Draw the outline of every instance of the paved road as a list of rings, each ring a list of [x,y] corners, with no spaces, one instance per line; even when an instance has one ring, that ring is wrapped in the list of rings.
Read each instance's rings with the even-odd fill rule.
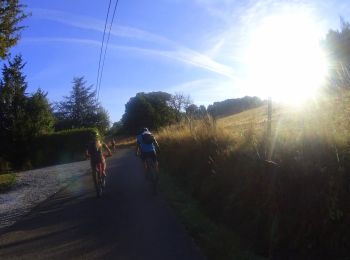
[[[91,176],[87,175],[75,181],[69,186],[36,208],[27,216],[13,226],[0,236],[0,259],[116,259],[127,260],[150,259],[154,260],[189,259],[205,259],[185,231],[184,227],[177,222],[172,211],[161,197],[153,196],[150,187],[142,174],[142,164],[129,148],[118,151],[108,162],[108,178],[105,196],[99,199],[95,197]]]

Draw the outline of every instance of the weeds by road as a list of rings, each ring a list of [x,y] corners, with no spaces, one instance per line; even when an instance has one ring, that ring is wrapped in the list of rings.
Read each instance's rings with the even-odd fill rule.
[[[0,193],[8,190],[15,185],[16,181],[16,177],[14,173],[8,173],[6,174],[1,174],[0,177]]]
[[[188,193],[195,197],[203,211],[215,222],[227,227],[249,242],[251,250],[260,255],[281,258],[292,255],[296,258],[305,257],[314,258],[320,255],[324,258],[340,257],[349,255],[350,239],[350,222],[348,217],[350,213],[350,122],[348,118],[350,97],[348,92],[340,101],[336,98],[323,99],[299,109],[291,108],[275,107],[273,121],[273,132],[271,144],[272,158],[278,167],[271,167],[264,162],[268,157],[268,146],[266,136],[266,108],[255,109],[241,114],[217,120],[206,119],[202,120],[191,120],[163,129],[157,136],[162,149],[161,163],[165,169],[180,185]]]
[[[190,194],[186,193],[172,176],[163,171],[161,173],[160,184],[161,190],[176,213],[181,222],[184,224],[188,231],[210,260],[214,260],[218,259],[222,260],[237,259],[248,259],[253,260],[266,259],[255,255],[242,245],[238,235],[224,227],[219,225],[211,220],[200,208],[199,203]]]

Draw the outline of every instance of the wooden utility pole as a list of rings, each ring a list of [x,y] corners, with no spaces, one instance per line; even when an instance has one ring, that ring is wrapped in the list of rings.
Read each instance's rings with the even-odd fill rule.
[[[272,154],[272,99],[270,95],[268,98],[268,103],[267,112],[268,116],[267,125],[267,158],[270,162]]]

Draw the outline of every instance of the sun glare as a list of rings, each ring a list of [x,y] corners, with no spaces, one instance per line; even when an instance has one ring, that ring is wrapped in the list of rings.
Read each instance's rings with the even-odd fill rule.
[[[270,96],[275,100],[295,104],[299,104],[313,96],[324,81],[327,73],[327,62],[320,46],[320,38],[321,34],[320,30],[314,21],[306,13],[300,12],[266,17],[252,35],[247,54],[248,74],[248,84],[256,94],[263,97]]]

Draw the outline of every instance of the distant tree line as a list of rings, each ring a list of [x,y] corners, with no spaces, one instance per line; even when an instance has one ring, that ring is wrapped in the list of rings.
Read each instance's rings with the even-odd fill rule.
[[[208,116],[209,115],[215,117],[229,115],[243,111],[252,108],[260,106],[265,102],[256,97],[247,97],[236,99],[231,99],[220,102],[216,102],[208,107],[208,109],[203,105],[198,106],[192,102],[191,98],[181,93],[175,93],[174,95],[164,92],[154,92],[146,93],[142,92],[136,94],[136,96],[131,98],[125,105],[125,112],[120,121],[114,123],[110,131],[110,135],[127,134],[135,134],[143,127],[147,127],[153,130],[156,130],[164,126],[176,123],[186,119],[200,119]]]
[[[246,96],[242,98],[230,99],[229,99],[219,102],[215,102],[211,105],[209,105],[207,110],[209,114],[215,118],[218,117],[231,115],[237,113],[239,113],[245,110],[261,106],[264,104],[264,101],[257,97],[252,97]]]
[[[164,126],[179,122],[186,117],[187,109],[189,106],[193,106],[191,98],[181,93],[170,94],[162,91],[146,93],[142,92],[138,93],[127,102],[125,106],[125,112],[120,121],[114,123],[110,130],[109,134],[113,136],[123,134],[135,134],[140,131],[140,128],[147,127],[153,130],[156,130]]]

